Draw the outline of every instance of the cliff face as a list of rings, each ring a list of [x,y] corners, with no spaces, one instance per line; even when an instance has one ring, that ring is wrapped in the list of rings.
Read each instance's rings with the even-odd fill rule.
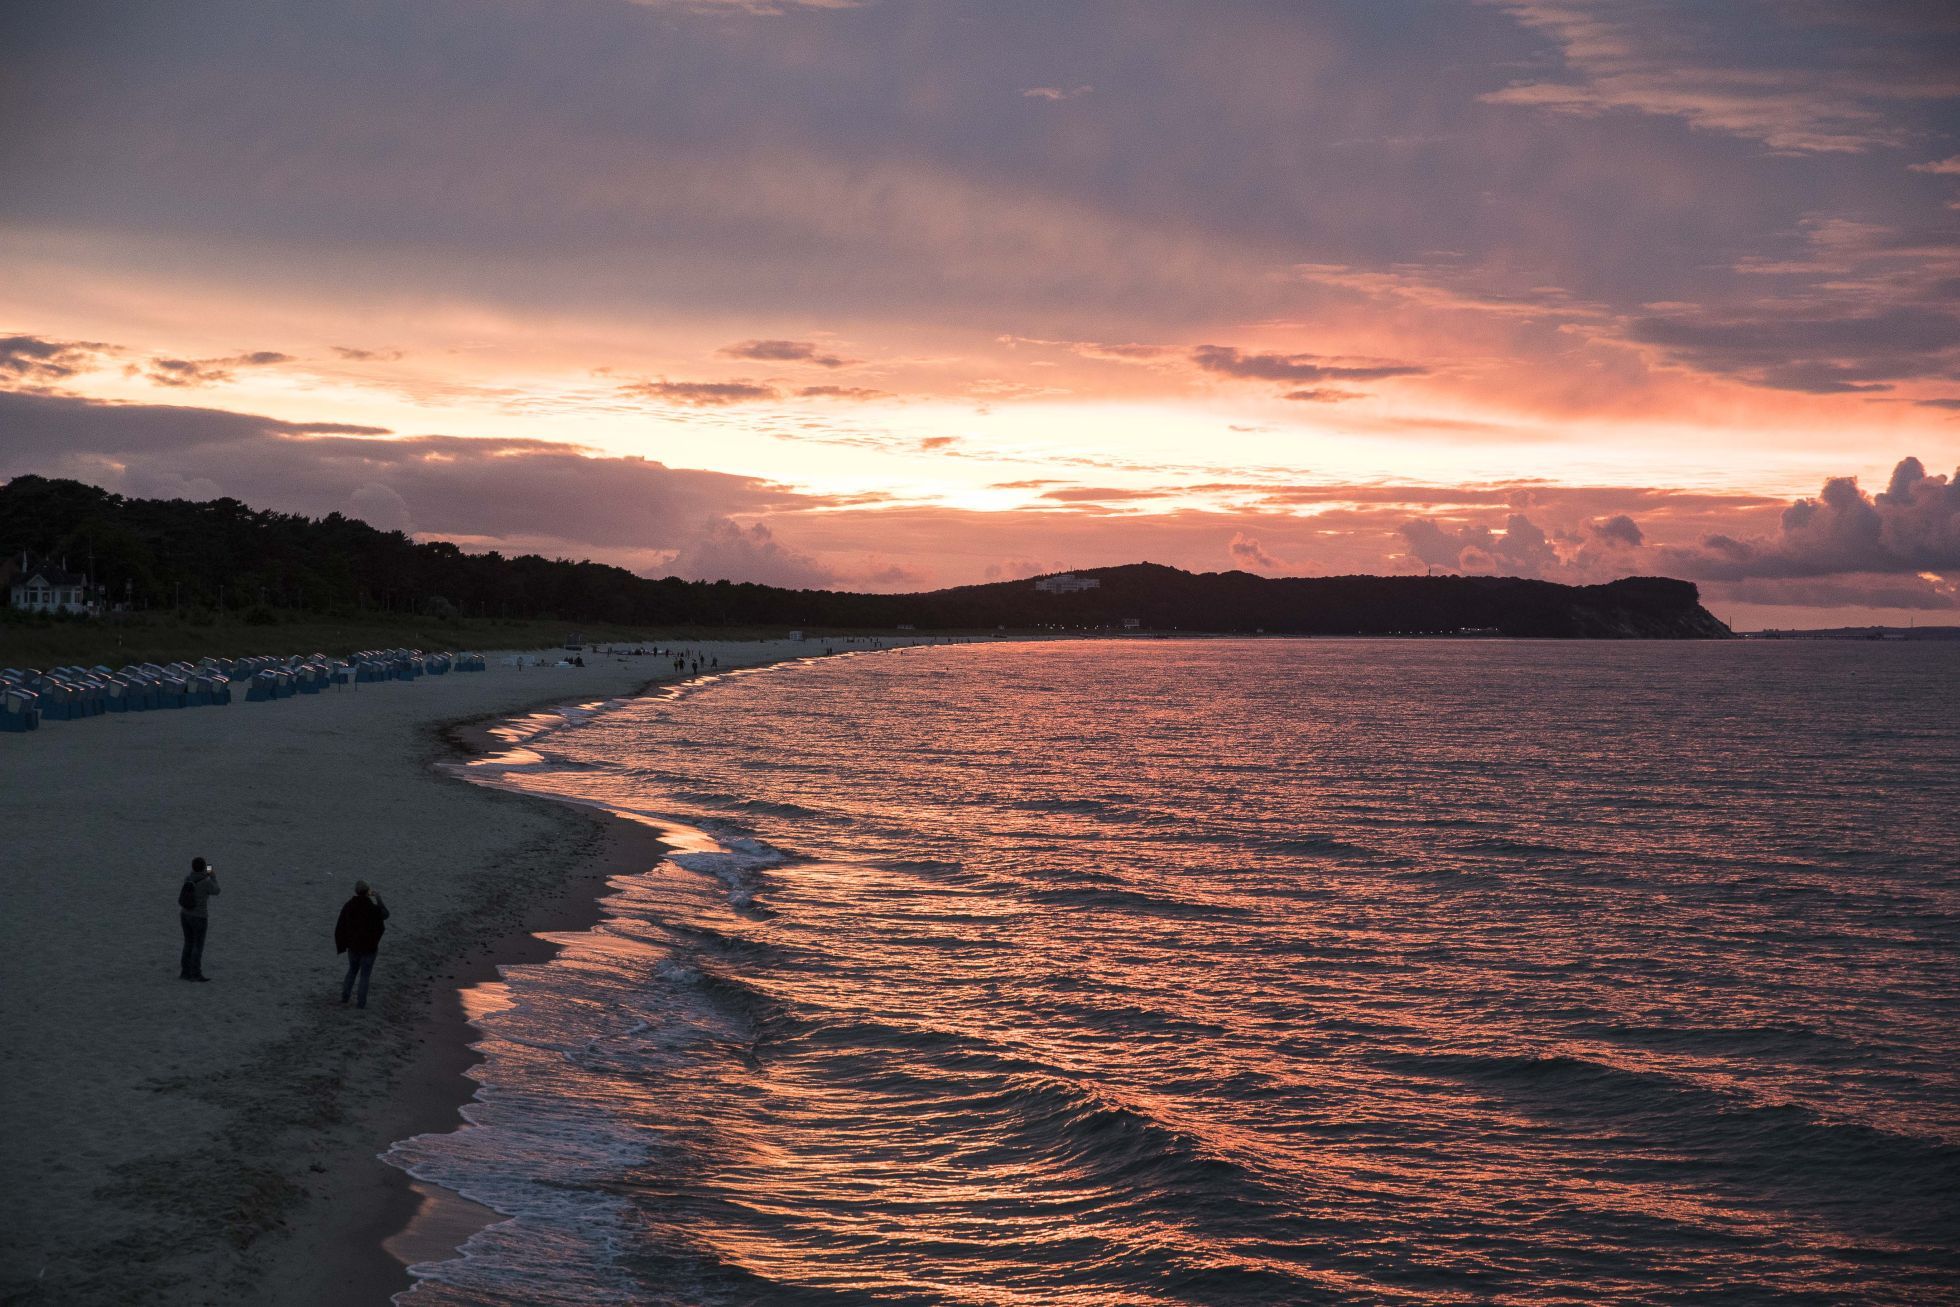
[[[1735,638],[1733,631],[1699,604],[1698,588],[1692,583],[1665,578],[1640,577],[1575,590],[1577,601],[1570,610],[1575,629],[1570,633],[1581,638],[1631,638],[1720,639]]]

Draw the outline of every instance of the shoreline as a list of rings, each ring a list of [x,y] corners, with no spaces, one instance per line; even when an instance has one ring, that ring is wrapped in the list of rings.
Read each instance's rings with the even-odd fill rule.
[[[600,846],[571,861],[565,877],[514,926],[474,948],[455,973],[426,998],[411,1021],[418,1051],[396,1076],[384,1103],[361,1123],[366,1151],[343,1153],[329,1163],[314,1192],[330,1209],[329,1220],[281,1248],[258,1285],[267,1300],[284,1304],[386,1304],[415,1284],[410,1265],[453,1257],[470,1234],[505,1217],[460,1195],[421,1181],[381,1158],[396,1140],[457,1129],[478,1088],[468,1073],[484,1059],[475,1046],[481,1034],[471,1023],[463,996],[478,986],[500,983],[502,967],[548,962],[562,946],[549,936],[588,932],[604,920],[603,902],[612,878],[648,869],[665,856],[668,847],[650,827],[595,809],[563,805],[595,829]]]
[[[388,1100],[361,1123],[373,1151],[343,1154],[328,1164],[315,1192],[333,1207],[333,1220],[287,1243],[256,1284],[272,1300],[291,1307],[341,1307],[349,1303],[389,1304],[418,1281],[408,1268],[418,1263],[452,1259],[473,1233],[506,1218],[493,1210],[381,1160],[394,1142],[427,1133],[445,1133],[465,1124],[461,1112],[475,1100],[477,1085],[468,1073],[484,1060],[464,996],[478,987],[501,984],[503,967],[547,963],[563,946],[554,936],[587,933],[605,920],[604,901],[614,878],[650,870],[672,851],[654,828],[593,806],[481,785],[461,774],[461,765],[511,747],[497,729],[576,703],[643,699],[700,676],[686,672],[652,677],[629,692],[595,700],[557,694],[485,713],[425,725],[426,765],[456,783],[546,805],[589,827],[592,838],[551,890],[493,938],[475,940],[456,971],[425,996],[411,1022],[418,1051],[394,1079]],[[723,674],[827,655],[793,653],[762,663],[719,669]]]
[[[19,1307],[56,1303],[385,1302],[412,1282],[404,1262],[442,1259],[487,1214],[429,1198],[379,1156],[396,1139],[455,1128],[476,1087],[463,997],[507,965],[549,958],[560,936],[596,925],[610,878],[655,866],[664,851],[655,829],[595,808],[468,782],[444,764],[506,743],[495,727],[551,708],[642,697],[693,677],[655,659],[590,656],[587,668],[507,669],[199,711],[106,716],[13,739],[24,763],[0,800],[15,877],[13,910],[0,918],[4,980],[34,1001],[0,1005],[0,1039],[18,1055],[0,1092],[0,1172],[33,1179],[31,1199],[0,1231],[0,1300]],[[365,1012],[341,1008],[330,926],[356,874],[376,882],[394,911]],[[176,885],[191,854],[208,856],[222,876],[203,965],[216,984],[179,985]],[[822,655],[822,647],[783,641],[688,642],[720,674]]]
[[[349,1303],[389,1304],[418,1281],[408,1268],[419,1263],[452,1259],[475,1232],[506,1218],[498,1212],[381,1160],[395,1141],[459,1128],[479,1086],[467,1074],[484,1060],[464,996],[481,986],[501,984],[503,967],[547,963],[564,945],[554,937],[590,932],[605,920],[604,904],[612,879],[651,870],[673,850],[656,828],[585,803],[481,785],[461,775],[461,764],[514,747],[498,729],[575,704],[649,698],[680,684],[807,659],[877,651],[852,649],[836,654],[799,653],[697,675],[691,671],[652,677],[628,693],[595,700],[557,694],[512,707],[424,726],[426,765],[459,784],[550,807],[589,827],[594,844],[572,860],[554,888],[493,939],[475,941],[454,974],[427,995],[412,1021],[418,1051],[393,1081],[389,1101],[362,1122],[374,1149],[342,1155],[330,1164],[316,1189],[337,1217],[311,1234],[289,1241],[257,1284],[272,1300],[291,1307],[341,1307]]]

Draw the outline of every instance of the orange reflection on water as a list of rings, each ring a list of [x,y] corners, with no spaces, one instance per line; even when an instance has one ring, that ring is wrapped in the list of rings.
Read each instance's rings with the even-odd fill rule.
[[[1924,945],[1954,920],[1954,887],[1926,879],[1953,812],[1895,784],[1865,701],[1838,716],[1749,663],[1698,650],[1200,642],[958,652],[751,676],[739,692],[622,710],[583,730],[517,743],[545,761],[505,772],[509,785],[702,824],[672,828],[673,862],[617,887],[608,923],[531,979],[563,986],[512,1030],[512,1064],[644,1147],[604,1182],[629,1198],[647,1247],[690,1250],[744,1286],[947,1303],[1661,1301],[1688,1284],[1840,1300],[1884,1266],[1931,1266],[1960,1107],[1924,1071],[1958,1052],[1936,1002],[1955,980],[1955,959]],[[1876,867],[1856,829],[1874,804],[1895,809],[1896,852]]]

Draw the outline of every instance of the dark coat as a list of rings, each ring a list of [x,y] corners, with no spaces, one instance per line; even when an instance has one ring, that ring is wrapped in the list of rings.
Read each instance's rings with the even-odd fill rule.
[[[377,953],[389,911],[383,904],[367,896],[356,894],[342,907],[335,929],[336,952]]]

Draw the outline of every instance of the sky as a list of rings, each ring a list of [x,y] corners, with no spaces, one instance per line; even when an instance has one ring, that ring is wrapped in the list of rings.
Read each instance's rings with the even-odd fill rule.
[[[234,499],[501,550],[610,561],[649,575],[907,591],[1138,561],[1270,575],[1460,572],[1590,583],[1632,574],[1684,576],[1736,627],[1960,623],[1960,7],[1900,0],[1361,0],[1355,3],[948,0],[194,0],[172,5],[26,0],[0,10],[0,473],[75,477],[128,495]]]

